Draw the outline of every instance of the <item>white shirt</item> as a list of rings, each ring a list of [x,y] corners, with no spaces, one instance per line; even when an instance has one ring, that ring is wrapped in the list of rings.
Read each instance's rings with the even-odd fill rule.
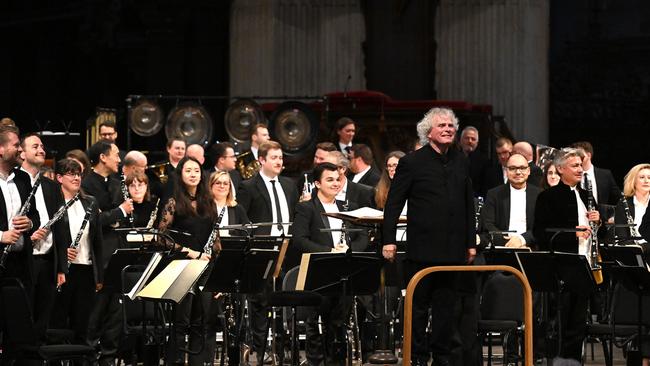
[[[337,194],[335,198],[337,200],[345,202],[346,201],[346,197],[348,184],[348,179],[345,179],[345,183]]]
[[[637,233],[638,231],[640,226],[644,215],[647,209],[648,203],[649,202],[642,202],[637,200],[636,196],[633,197],[634,209],[634,222],[636,229]],[[648,242],[644,239],[640,239],[636,241],[638,242],[636,243],[645,243]]]
[[[340,142],[340,141],[338,142],[340,149],[340,150],[347,158],[348,156],[348,151],[345,149],[352,146],[352,143],[346,144]]]
[[[360,172],[356,174],[355,175],[352,180],[354,183],[358,183],[363,177],[371,168],[371,166],[368,166],[367,168]]]
[[[508,183],[507,168],[503,166],[502,167],[502,173],[503,183]]]
[[[11,220],[19,211],[22,205],[20,194],[14,180],[16,174],[12,171],[7,177],[5,181],[0,175],[0,189],[4,198],[5,204],[6,215],[8,222],[8,229],[12,228]],[[22,250],[24,243],[24,239],[22,235],[20,235],[16,243],[10,246],[10,251],[14,252]],[[0,230],[0,236],[3,234]]]
[[[592,163],[589,170],[585,170],[584,173],[586,173],[592,187],[592,191],[595,202],[598,203],[598,191],[596,183],[594,167]],[[584,182],[582,182],[582,188],[585,189]]]
[[[521,234],[526,232],[527,227],[526,204],[526,187],[518,190],[510,185],[510,214],[508,231],[515,231],[523,242],[525,245],[526,241]]]
[[[577,203],[578,226],[589,226],[589,222],[587,218],[587,208],[582,200],[576,187],[571,187],[571,189],[575,194]],[[578,254],[585,255],[590,263],[590,243],[591,239],[579,238],[579,243]]]
[[[270,199],[271,203],[271,207],[273,222],[290,222],[291,218],[290,218],[288,206],[286,197],[281,185],[279,181],[279,177],[271,178],[264,175],[260,169],[260,175],[264,182],[268,192]],[[280,203],[280,211],[283,218],[278,218],[276,212],[276,208],[273,190],[271,180],[275,180],[275,186],[278,194],[278,198]],[[270,236],[279,236],[283,233],[276,227],[279,225],[272,225]],[[287,233],[290,225],[284,225],[284,232]]]
[[[251,151],[256,161],[258,158],[258,148],[251,146]]]
[[[70,244],[76,239],[85,215],[85,210],[80,200],[77,200],[67,211],[69,224],[69,228],[72,242]],[[89,238],[89,223],[87,223],[81,236],[77,250],[78,252],[77,257],[71,262],[76,264],[91,265],[92,263]],[[70,200],[66,200],[67,203]]]
[[[39,215],[41,226],[45,225],[50,219],[44,200],[42,185],[39,186],[34,196],[36,204],[37,211]],[[33,255],[40,255],[48,253],[51,248],[53,244],[53,236],[50,230],[47,235],[43,240],[37,241],[33,243]],[[32,187],[35,184],[37,175],[33,176],[28,172],[22,168],[20,169],[24,171],[30,176],[31,183]]]
[[[321,201],[321,205],[322,204],[326,213],[338,213],[339,211],[338,207],[336,202],[332,203],[325,203]],[[342,220],[331,217],[327,217],[329,223],[330,229],[334,229],[339,230],[342,226]],[[341,235],[344,233],[340,231],[332,231],[331,233],[333,245],[336,246],[340,241]]]

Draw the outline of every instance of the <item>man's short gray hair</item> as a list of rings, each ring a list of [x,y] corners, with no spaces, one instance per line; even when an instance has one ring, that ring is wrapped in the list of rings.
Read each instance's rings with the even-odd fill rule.
[[[479,132],[478,129],[476,127],[472,126],[467,126],[461,131],[461,135],[459,136],[463,137],[467,132],[472,131],[476,133],[478,136]]]
[[[430,110],[426,113],[421,121],[417,124],[416,128],[419,140],[422,145],[426,145],[429,144],[428,134],[431,130],[433,126],[433,122],[436,117],[447,117],[451,119],[454,124],[455,129],[458,130],[458,120],[454,113],[451,109],[445,108],[441,108],[435,107]]]
[[[585,155],[584,150],[576,148],[564,148],[559,151],[553,162],[556,167],[565,166],[568,159],[576,156],[584,159]]]
[[[336,161],[335,165],[344,167],[349,170],[350,161],[349,160],[342,152],[338,151],[329,152],[329,153],[332,157],[333,156]]]

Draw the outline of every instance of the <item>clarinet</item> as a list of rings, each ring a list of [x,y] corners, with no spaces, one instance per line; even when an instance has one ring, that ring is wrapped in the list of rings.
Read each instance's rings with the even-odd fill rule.
[[[60,220],[64,215],[68,209],[69,208],[78,200],[79,200],[79,194],[78,192],[75,196],[62,206],[60,207],[49,221],[40,228],[42,228],[48,230],[50,229],[50,227]]]
[[[74,249],[78,249],[80,242],[82,236],[85,228],[90,218],[90,216],[94,207],[94,202],[91,202],[91,203],[87,208],[82,222],[79,230],[75,239],[71,244],[69,248]],[[68,262],[68,267],[69,269],[71,263],[69,259]]]
[[[26,200],[20,208],[14,217],[25,216],[29,211],[31,207],[31,202],[37,190],[40,185],[41,179],[40,173],[39,173],[29,194]],[[11,245],[5,245],[1,256],[0,257],[0,268],[5,268],[7,258],[11,250]],[[12,228],[11,221],[8,227]]]
[[[633,219],[629,205],[627,201],[626,197],[622,191],[621,194],[621,199],[627,221],[627,224],[631,225],[629,228],[630,234],[632,238],[636,238],[640,237],[640,234],[639,234]]]
[[[481,212],[482,208],[484,204],[484,199],[481,195],[477,197],[477,202],[475,216],[475,230],[478,234],[479,229]]]
[[[602,271],[602,267],[598,263],[601,259],[599,251],[599,245],[597,236],[598,224],[592,221],[589,221],[589,225],[591,229],[590,248],[590,253],[589,251],[591,267],[596,284],[599,284],[603,282]],[[596,210],[591,181],[587,177],[586,172],[584,176],[585,180],[585,187],[588,194],[587,205],[587,211],[592,211]]]
[[[146,228],[152,228],[154,223],[157,216],[158,210],[159,208],[160,198],[158,198],[154,209],[151,214],[148,222]]]
[[[203,251],[206,255],[212,255],[212,250],[214,242],[218,236],[220,223],[222,219],[226,209],[225,205],[221,210],[221,211],[213,226],[212,230],[206,243],[204,246]]]
[[[121,183],[120,181],[121,189],[124,201],[127,201],[130,197],[128,190],[126,186],[125,177],[123,173],[121,173]],[[127,217],[132,228],[134,225],[134,221],[133,214],[128,214]]]

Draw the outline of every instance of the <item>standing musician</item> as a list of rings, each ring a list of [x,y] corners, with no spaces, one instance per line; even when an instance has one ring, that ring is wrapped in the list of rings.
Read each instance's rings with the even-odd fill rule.
[[[355,122],[351,118],[347,117],[342,117],[336,121],[336,132],[337,138],[336,145],[337,149],[343,153],[346,157],[350,157],[348,155],[352,146],[354,137],[356,133],[356,129]]]
[[[55,238],[51,231],[43,229],[38,229],[32,234],[34,270],[34,292],[33,307],[35,327],[41,336],[44,336],[49,320],[57,285],[60,285],[61,278],[64,272],[62,266],[65,262],[65,256],[59,261],[57,247],[64,245],[60,238]],[[63,198],[59,184],[41,175],[39,185],[34,196],[41,226],[49,221],[63,204]],[[45,152],[43,144],[39,136],[35,134],[27,134],[22,138],[21,145],[24,157],[21,169],[29,175],[32,187],[35,183],[45,162]]]
[[[584,255],[590,260],[590,246],[592,235],[598,235],[591,231],[590,222],[600,223],[600,216],[598,210],[587,211],[588,193],[579,187],[584,175],[583,164],[584,153],[581,149],[568,148],[561,150],[554,163],[560,175],[561,179],[559,184],[549,188],[539,194],[536,204],[533,232],[540,250],[547,250],[552,249],[559,252],[576,253]],[[563,336],[561,349],[558,354],[559,358],[570,359],[580,362],[582,357],[582,347],[585,335],[588,296],[570,292],[564,292],[558,300],[562,302],[562,332]],[[583,229],[584,231],[558,234],[551,245],[550,240],[554,233],[545,232],[547,228]]]
[[[0,126],[0,192],[0,208],[0,250],[9,250],[5,260],[4,267],[0,273],[0,277],[14,277],[20,279],[28,293],[28,295],[32,293],[33,279],[33,269],[32,242],[30,238],[40,223],[35,202],[32,196],[29,211],[24,215],[17,215],[28,199],[32,190],[29,175],[23,171],[16,169],[19,163],[21,151],[18,128],[10,126]]]
[[[268,141],[261,144],[258,152],[259,162],[261,167],[259,172],[250,179],[243,181],[238,190],[237,200],[246,211],[249,219],[254,223],[273,222],[290,222],[294,214],[294,209],[298,201],[298,193],[293,179],[280,176],[283,166],[283,153],[280,144],[274,141]],[[261,294],[251,295],[249,302],[251,313],[250,319],[253,336],[252,350],[257,353],[257,358],[261,359],[264,355],[259,354],[266,340],[267,313],[265,297]],[[253,234],[279,236],[287,232],[288,228],[284,225],[273,225],[269,226],[261,226],[253,230]]]
[[[104,268],[102,264],[102,231],[99,216],[99,209],[96,199],[86,195],[80,190],[81,176],[81,166],[75,161],[71,159],[63,159],[56,163],[56,178],[60,185],[65,202],[69,205],[74,196],[79,195],[79,199],[74,201],[58,224],[53,226],[55,238],[61,237],[62,245],[57,245],[59,265],[63,272],[63,276],[59,280],[61,291],[57,296],[56,303],[51,323],[54,328],[68,328],[74,330],[74,342],[79,343],[86,343],[89,319],[96,293],[102,288]],[[86,221],[83,232],[79,233],[84,221]],[[72,248],[77,244],[77,249]]]
[[[321,232],[321,229],[341,229],[343,222],[339,219],[323,216],[322,213],[331,213],[345,211],[345,202],[336,200],[336,195],[340,188],[339,173],[337,166],[330,163],[323,163],[316,166],[313,170],[314,182],[318,190],[311,200],[298,203],[292,228],[293,236],[293,242],[302,253],[327,252],[339,253],[348,251],[348,245],[352,251],[363,251],[367,246],[367,241],[365,233],[354,232],[349,234],[339,231]],[[331,346],[334,336],[344,323],[350,310],[351,303],[349,297],[329,296],[324,299],[329,303],[319,308],[328,310],[320,314],[326,322],[328,349],[333,350]],[[306,332],[307,336],[306,351],[309,364],[317,365],[325,361],[322,342],[318,330],[318,311],[311,311],[306,323]],[[350,205],[349,209],[357,209],[356,205]],[[350,240],[341,240],[342,236]]]
[[[407,243],[404,278],[407,282],[418,270],[435,265],[451,265],[472,262],[476,254],[475,231],[475,218],[472,187],[468,161],[461,151],[451,148],[459,122],[451,110],[442,108],[432,108],[417,125],[419,141],[429,141],[425,146],[401,158],[389,192],[384,212],[383,246],[382,253],[387,260],[394,260],[396,253],[396,230],[398,219],[406,201],[408,200]],[[431,351],[436,364],[450,365],[451,340],[456,322],[453,316],[456,300],[456,275],[452,272],[441,272],[426,277],[417,288],[413,301],[413,365],[426,365]],[[432,313],[431,332],[432,338],[427,339],[426,332],[429,308]]]
[[[236,189],[242,181],[241,173],[236,168],[236,164],[237,158],[235,154],[233,145],[228,142],[222,142],[213,145],[210,149],[209,153],[212,161],[214,161],[214,166],[209,171],[209,173],[218,172],[225,172],[229,173],[231,181],[231,192],[236,199]]]
[[[650,196],[650,164],[639,164],[630,169],[624,178],[623,191],[624,198],[620,200],[616,207],[615,220],[615,224],[626,224],[631,223],[636,226],[632,228],[616,228],[616,234],[619,240],[625,240],[631,238],[631,234],[635,229],[635,234],[641,234],[646,230],[641,230],[643,219],[647,210],[648,203]],[[643,239],[636,242],[641,245],[648,254],[648,249],[647,239]],[[629,212],[630,218],[626,213]]]
[[[186,253],[188,258],[194,259],[209,260],[210,256],[203,253],[203,249],[210,235],[214,221],[217,217],[216,206],[209,189],[200,164],[195,158],[185,157],[178,162],[176,174],[172,176],[174,180],[174,193],[167,201],[164,207],[159,227],[163,232],[172,229],[191,234],[175,236],[176,245],[180,246],[180,251]],[[179,348],[184,348],[186,334],[189,334],[190,349],[196,350],[203,339],[203,330],[201,326],[202,306],[198,289],[196,294],[188,294],[176,307],[175,329],[176,348],[169,350],[169,362],[183,364],[184,355]],[[203,365],[202,356],[190,354],[189,359],[191,365]]]
[[[120,237],[114,229],[122,220],[133,212],[133,203],[131,199],[124,199],[121,189],[121,182],[116,178],[120,161],[118,147],[114,144],[101,140],[91,146],[88,150],[88,156],[93,169],[82,179],[81,184],[83,192],[95,198],[100,212],[100,219],[103,241],[100,265],[105,269],[107,267],[112,254],[121,244]],[[110,362],[117,352],[122,325],[122,312],[118,297],[110,288],[103,288],[96,296],[94,307],[89,321],[88,340],[89,344],[101,346],[102,362]]]

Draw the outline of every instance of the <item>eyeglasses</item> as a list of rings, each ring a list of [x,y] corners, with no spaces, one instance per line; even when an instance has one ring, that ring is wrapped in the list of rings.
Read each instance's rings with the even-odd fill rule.
[[[387,168],[390,169],[397,169],[395,168],[399,165],[397,164],[387,164]]]
[[[507,168],[509,172],[518,172],[516,171],[524,172],[529,169],[529,166],[508,166]]]
[[[67,176],[71,178],[80,177],[83,175],[81,173],[75,172],[68,172],[63,175]]]
[[[228,181],[216,181],[211,185],[226,186],[230,186],[230,182]]]
[[[147,184],[145,183],[131,183],[129,186],[129,188],[142,188],[147,187]]]

